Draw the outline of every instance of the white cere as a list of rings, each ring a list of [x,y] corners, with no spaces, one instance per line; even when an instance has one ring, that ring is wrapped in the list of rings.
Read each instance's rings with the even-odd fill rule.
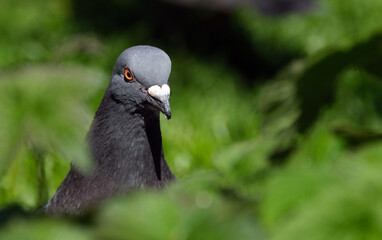
[[[162,87],[160,87],[157,85],[151,86],[148,90],[148,92],[150,96],[158,98],[167,97],[170,95],[170,89],[168,85],[167,84],[163,84]]]

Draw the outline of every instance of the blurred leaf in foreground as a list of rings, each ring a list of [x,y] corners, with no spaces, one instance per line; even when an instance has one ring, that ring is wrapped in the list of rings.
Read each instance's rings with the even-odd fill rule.
[[[1,229],[0,234],[0,239],[5,240],[16,240],[20,239],[27,240],[53,240],[51,239],[60,240],[66,240],[70,239],[81,240],[88,240],[93,239],[88,231],[84,230],[77,226],[74,226],[65,221],[59,220],[46,219],[38,220],[28,220],[14,219]]]
[[[216,175],[210,174],[195,174],[194,177],[169,187],[168,191],[162,192],[150,192],[135,194],[125,199],[115,200],[111,202],[102,209],[101,213],[97,219],[98,225],[97,231],[102,238],[111,239],[264,239],[253,215],[247,209],[224,198],[216,192],[213,185],[216,180]]]
[[[33,179],[39,179],[41,188],[46,188],[46,179],[40,179],[46,177],[46,165],[51,166],[50,163],[46,163],[46,159],[64,160],[68,163],[74,160],[81,168],[89,165],[86,148],[84,142],[86,134],[92,115],[85,103],[101,84],[102,74],[94,71],[72,66],[70,68],[51,65],[46,66],[23,67],[14,72],[1,72],[0,77],[0,143],[0,170],[2,177],[0,181],[0,189],[8,189],[15,193],[16,189],[22,189],[22,185],[10,179],[22,176],[31,176],[29,184],[34,184]],[[17,201],[17,197],[9,192],[5,192],[5,196],[14,196],[13,201]],[[36,189],[34,186],[28,189]],[[5,201],[1,197],[0,202]]]

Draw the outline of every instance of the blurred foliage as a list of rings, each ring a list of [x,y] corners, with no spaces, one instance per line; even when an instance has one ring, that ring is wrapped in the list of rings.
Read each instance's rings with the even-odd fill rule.
[[[368,38],[378,31],[381,31],[381,26],[378,20],[380,15],[379,12],[382,7],[382,2],[378,1],[368,1],[350,0],[346,2],[346,7],[341,1],[335,0],[322,0],[316,2],[317,7],[303,14],[292,14],[287,16],[277,17],[265,17],[257,12],[247,9],[241,9],[239,16],[239,20],[252,36],[253,41],[265,58],[277,60],[281,53],[288,51],[298,52],[304,56],[313,56],[323,50],[330,48],[345,48],[353,47],[355,43],[363,39]]]
[[[280,16],[266,16],[251,8],[239,8],[232,12],[223,14],[199,9],[186,9],[157,1],[130,1],[90,2],[30,0],[26,1],[3,1],[0,10],[0,187],[0,239],[300,239],[382,239],[382,213],[380,209],[382,182],[380,171],[382,154],[382,74],[380,66],[382,55],[382,25],[379,20],[382,4],[379,0],[359,1],[320,0],[308,11]],[[165,154],[170,167],[179,180],[163,191],[142,191],[108,201],[82,218],[56,218],[34,215],[34,210],[52,196],[74,161],[85,168],[90,164],[82,142],[105,89],[115,60],[121,51],[134,44],[152,44],[164,48],[174,62],[170,79],[173,116],[171,121],[161,120]]]
[[[4,72],[1,76],[0,87],[2,92],[0,99],[2,106],[0,110],[0,139],[2,143],[0,149],[0,171],[3,177],[0,186],[0,191],[4,193],[0,203],[9,202],[28,203],[32,205],[41,204],[46,201],[48,186],[50,190],[49,195],[53,194],[53,189],[62,181],[62,177],[57,179],[54,175],[58,173],[65,174],[69,167],[63,167],[65,161],[67,166],[73,159],[81,166],[86,167],[89,163],[86,150],[83,145],[87,129],[91,121],[91,112],[85,103],[90,101],[101,82],[102,73],[73,66],[67,67],[60,67],[53,65],[46,66],[24,66],[15,71]],[[53,180],[53,185],[45,186],[46,182],[45,176]],[[39,198],[35,198],[36,192],[38,192]],[[26,178],[19,178],[20,174]]]

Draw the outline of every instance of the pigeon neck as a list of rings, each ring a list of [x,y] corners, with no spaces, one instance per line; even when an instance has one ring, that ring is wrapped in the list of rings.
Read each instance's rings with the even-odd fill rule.
[[[134,186],[150,185],[161,180],[162,176],[161,168],[163,159],[162,144],[158,111],[140,111],[134,106],[122,105],[110,97],[105,96],[100,105],[95,117],[88,137],[97,169],[96,170],[98,174],[116,176],[123,184],[128,183]]]

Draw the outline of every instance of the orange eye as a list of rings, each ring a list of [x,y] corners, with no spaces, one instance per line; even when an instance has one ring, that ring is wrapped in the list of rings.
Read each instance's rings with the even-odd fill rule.
[[[132,81],[133,79],[133,75],[131,71],[127,68],[125,68],[124,73],[125,78],[129,81]]]

